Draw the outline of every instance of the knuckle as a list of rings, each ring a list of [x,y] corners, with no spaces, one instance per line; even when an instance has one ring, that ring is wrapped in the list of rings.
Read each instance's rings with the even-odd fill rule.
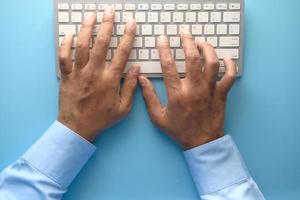
[[[99,36],[98,38],[97,36],[97,43],[104,46],[108,46],[110,43],[110,39],[107,37],[103,36]]]
[[[76,44],[76,48],[79,49],[84,49],[89,48],[89,43],[81,40],[78,40]]]
[[[206,63],[208,66],[213,67],[219,67],[220,64],[218,60],[214,59],[209,59],[211,60],[207,60]]]
[[[122,55],[127,55],[129,53],[129,49],[126,44],[124,45],[120,45],[119,48],[119,53]]]
[[[171,57],[167,57],[163,59],[162,60],[163,65],[167,67],[171,67],[173,64],[173,59]]]
[[[200,55],[194,53],[192,54],[187,55],[186,60],[189,62],[196,63],[200,63],[200,58],[201,60]]]

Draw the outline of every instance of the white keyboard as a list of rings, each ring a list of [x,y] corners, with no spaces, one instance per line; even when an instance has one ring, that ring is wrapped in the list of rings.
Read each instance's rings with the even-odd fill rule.
[[[111,2],[103,3],[104,1],[84,3],[71,0],[56,0],[54,4],[56,13],[55,16],[55,25],[57,44],[57,50],[61,41],[66,34],[71,33],[74,35],[74,46],[75,48],[76,38],[80,30],[81,24],[85,16],[95,12],[97,19],[97,24],[94,30],[90,48],[93,48],[93,42],[97,34],[97,30],[101,22],[104,10],[109,5],[114,5],[115,11],[115,23],[109,51],[107,55],[107,61],[109,62],[116,50],[124,31],[125,24],[128,18],[135,18],[137,25],[137,33],[125,72],[134,63],[141,65],[141,73],[151,77],[161,77],[162,73],[160,64],[158,51],[156,47],[156,38],[160,35],[164,34],[168,36],[172,53],[177,65],[178,72],[184,75],[185,71],[184,61],[185,57],[181,44],[179,34],[181,29],[186,29],[190,31],[195,39],[208,42],[215,48],[221,64],[220,73],[224,72],[225,70],[222,60],[225,56],[229,56],[234,59],[238,66],[238,75],[242,74],[243,38],[243,8],[244,4],[243,0],[203,0],[168,3],[150,2],[140,1],[139,3],[121,2]],[[73,59],[74,59],[74,47],[72,51]]]

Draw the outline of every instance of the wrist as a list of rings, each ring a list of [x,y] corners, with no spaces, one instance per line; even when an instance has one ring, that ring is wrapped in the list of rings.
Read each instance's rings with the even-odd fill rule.
[[[182,146],[184,150],[188,150],[193,148],[210,142],[218,139],[224,136],[224,131],[219,131],[217,132],[210,133],[202,134],[204,133],[199,134],[195,137],[192,138],[184,143],[182,143]]]

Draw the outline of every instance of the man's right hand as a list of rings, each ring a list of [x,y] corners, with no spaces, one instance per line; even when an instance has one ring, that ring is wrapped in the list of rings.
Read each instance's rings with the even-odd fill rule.
[[[159,51],[162,70],[164,75],[164,79],[167,91],[168,101],[167,105],[163,107],[160,103],[153,86],[149,80],[143,76],[138,77],[143,90],[143,95],[151,118],[154,123],[163,130],[173,139],[179,143],[185,149],[189,149],[214,140],[224,135],[224,122],[226,99],[227,94],[235,80],[236,72],[236,64],[230,59],[225,59],[226,73],[220,81],[217,81],[219,66],[219,62],[213,47],[207,43],[196,43],[189,32],[186,32],[181,34],[186,61],[186,78],[180,79],[176,69],[175,63],[172,56],[167,38],[164,36],[159,37],[158,42]],[[203,63],[200,56],[205,58]],[[201,70],[204,66],[204,71]]]

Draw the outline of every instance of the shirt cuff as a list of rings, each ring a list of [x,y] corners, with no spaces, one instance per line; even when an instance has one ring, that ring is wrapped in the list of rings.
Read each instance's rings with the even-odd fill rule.
[[[200,195],[204,195],[216,192],[223,189],[227,188],[235,184],[240,183],[249,179],[250,177],[249,173],[240,154],[236,145],[230,135],[227,135],[211,142],[194,148],[186,151],[184,153],[185,158],[189,167],[196,186]]]
[[[35,168],[46,176],[54,181],[62,187],[67,188],[88,160],[92,155],[96,149],[94,145],[90,143],[79,135],[56,120],[49,128],[41,137],[22,157]]]

